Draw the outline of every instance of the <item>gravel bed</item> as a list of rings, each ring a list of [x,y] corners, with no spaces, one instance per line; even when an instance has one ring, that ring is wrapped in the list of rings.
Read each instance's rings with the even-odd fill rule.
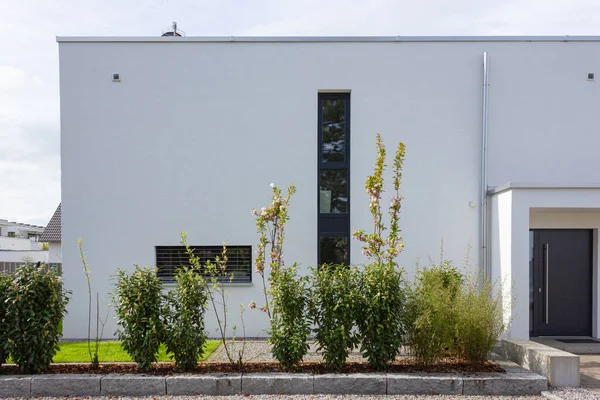
[[[126,400],[190,400],[194,399],[211,400],[245,400],[249,399],[266,400],[271,400],[275,399],[280,400],[301,400],[320,399],[324,400],[337,399],[370,400],[462,400],[485,400],[489,399],[500,400],[540,400],[540,396],[454,396],[450,395],[428,396],[405,395],[401,396],[376,396],[342,395],[296,395],[292,396],[274,395],[254,395],[252,396],[164,396],[142,397],[92,397],[87,399],[94,400],[115,400],[119,399]],[[58,400],[65,400],[65,398],[53,398],[49,397],[39,399]]]
[[[600,394],[591,391],[583,388],[553,388],[546,397],[551,400],[600,400]]]
[[[244,358],[244,362],[272,362],[277,361],[272,357],[271,348],[267,341],[252,340],[252,341],[245,341]],[[304,357],[303,361],[308,362],[318,362],[322,361],[322,357],[317,351],[317,344],[314,342],[310,342],[308,354]],[[221,344],[218,349],[213,352],[206,361],[209,362],[228,362],[227,356],[223,345]],[[351,352],[347,360],[351,362],[358,361],[365,361],[365,360],[356,348],[355,350]],[[242,342],[238,342],[231,346],[234,357],[237,358],[238,351],[242,349],[243,345]],[[398,358],[399,359],[406,357],[406,353],[402,352],[401,353]]]

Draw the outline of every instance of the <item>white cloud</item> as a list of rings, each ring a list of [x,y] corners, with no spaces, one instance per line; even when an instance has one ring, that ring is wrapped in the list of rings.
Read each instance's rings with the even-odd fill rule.
[[[433,0],[424,1],[389,0],[161,0],[22,0],[3,2],[0,29],[0,153],[0,217],[45,225],[60,200],[58,54],[55,35],[157,35],[175,19],[190,36],[213,35],[425,35],[598,34],[597,22],[600,18],[600,2],[596,0]]]

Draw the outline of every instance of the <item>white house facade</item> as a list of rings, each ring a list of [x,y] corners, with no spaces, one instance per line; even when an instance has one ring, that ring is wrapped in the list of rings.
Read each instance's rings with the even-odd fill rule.
[[[401,225],[405,248],[398,261],[412,275],[417,261],[438,260],[443,239],[444,257],[460,266],[471,248],[471,269],[480,269],[504,284],[510,337],[574,335],[600,337],[598,253],[600,221],[600,112],[600,37],[334,37],[326,38],[60,37],[60,67],[62,182],[62,258],[65,285],[74,292],[63,327],[67,339],[87,336],[87,290],[76,244],[82,237],[92,275],[92,290],[101,294],[103,311],[108,307],[116,269],[158,265],[164,278],[178,262],[180,231],[187,232],[188,242],[209,259],[224,241],[231,247],[237,279],[228,285],[231,325],[239,325],[238,304],[260,303],[262,288],[251,262],[258,238],[251,210],[269,204],[271,182],[282,188],[293,183],[298,189],[292,200],[285,247],[285,263],[299,262],[301,273],[323,261],[365,262],[359,242],[350,238],[353,231],[372,227],[364,183],[375,162],[375,135],[380,132],[390,154],[399,140],[406,144]],[[247,310],[244,315],[247,336],[264,336],[268,320],[259,310]],[[105,333],[110,337],[116,325],[110,318]],[[209,334],[214,332],[215,322],[209,319]]]

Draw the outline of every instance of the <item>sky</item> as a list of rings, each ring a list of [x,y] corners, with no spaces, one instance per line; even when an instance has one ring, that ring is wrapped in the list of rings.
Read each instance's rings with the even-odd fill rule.
[[[57,36],[157,36],[175,20],[188,36],[321,35],[600,35],[600,0],[301,0],[0,0],[0,218],[19,222],[46,225],[60,201],[60,123]]]

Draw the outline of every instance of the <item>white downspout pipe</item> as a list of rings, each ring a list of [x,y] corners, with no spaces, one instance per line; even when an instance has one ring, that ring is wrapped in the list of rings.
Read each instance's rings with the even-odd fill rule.
[[[489,268],[487,243],[488,239],[488,202],[487,161],[488,122],[488,102],[489,80],[489,67],[488,52],[483,52],[483,82],[482,127],[481,170],[480,214],[480,267],[484,277],[491,278],[491,268]]]

